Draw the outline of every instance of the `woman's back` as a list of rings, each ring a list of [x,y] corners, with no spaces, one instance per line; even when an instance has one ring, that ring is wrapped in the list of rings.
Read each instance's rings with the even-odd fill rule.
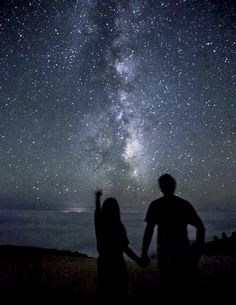
[[[124,226],[121,221],[114,222],[108,221],[106,222],[102,222],[100,225],[99,233],[97,237],[97,246],[99,254],[100,255],[110,256],[115,257],[122,255],[126,248],[129,243],[126,232]]]

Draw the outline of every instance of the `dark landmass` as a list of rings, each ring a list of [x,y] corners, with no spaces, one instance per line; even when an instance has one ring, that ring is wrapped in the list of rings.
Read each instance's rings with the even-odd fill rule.
[[[9,246],[0,246],[0,287],[2,304],[24,303],[25,304],[72,304],[76,303],[81,305],[88,304],[97,304],[96,295],[96,258],[89,257],[85,254],[63,250],[49,249],[45,249],[33,247]],[[199,263],[198,282],[194,295],[189,296],[189,304],[221,303],[228,304],[234,296],[236,272],[235,235],[234,231],[229,238],[224,233],[220,239],[214,238],[214,240],[205,244],[200,255]],[[167,304],[160,299],[161,291],[156,258],[151,260],[151,264],[146,268],[141,268],[131,261],[127,260],[129,283],[129,299],[127,304],[142,304],[155,302],[161,304]],[[183,287],[183,294],[189,293]]]
[[[80,304],[90,304],[95,294],[96,259],[88,257],[86,254],[64,250],[37,248],[39,247],[31,247],[7,245],[0,245],[0,287],[2,304],[12,304],[16,302],[24,304],[63,303],[67,304],[77,299],[80,301]]]
[[[222,232],[222,236],[223,237],[219,238],[216,236],[213,237],[213,241],[208,242],[204,245],[202,250],[203,254],[210,256],[211,255],[226,255],[224,256],[232,255],[236,255],[236,231],[235,231],[231,233],[231,236],[227,236],[225,232]]]
[[[0,256],[3,255],[8,255],[19,256],[23,255],[34,256],[34,255],[38,256],[47,255],[64,256],[83,257],[88,257],[88,255],[75,251],[65,250],[51,249],[36,247],[23,246],[7,245],[0,245]]]

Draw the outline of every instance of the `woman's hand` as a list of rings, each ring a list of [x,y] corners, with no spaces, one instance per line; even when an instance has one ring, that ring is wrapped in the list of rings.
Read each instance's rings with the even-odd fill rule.
[[[100,199],[102,195],[102,190],[101,189],[95,192],[95,198],[96,208],[99,209],[100,209],[100,204],[101,206]]]
[[[102,189],[100,189],[97,191],[96,191],[95,195],[96,193],[96,198],[100,199],[100,198],[102,195]]]

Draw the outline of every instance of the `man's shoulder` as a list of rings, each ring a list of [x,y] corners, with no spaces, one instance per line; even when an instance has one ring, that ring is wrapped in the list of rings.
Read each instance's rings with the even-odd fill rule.
[[[152,208],[157,207],[163,202],[163,198],[165,197],[160,197],[154,200],[150,203],[149,208],[151,207]]]
[[[189,207],[187,206],[192,206],[190,202],[187,200],[178,196],[174,195],[173,197],[167,197],[163,196],[158,198],[154,200],[150,203],[149,208],[157,208],[162,206],[169,202],[175,202],[182,205],[182,206]]]
[[[171,195],[173,196],[162,196],[153,200],[150,204],[157,204],[168,201],[177,201],[182,202],[188,204],[189,204],[189,201],[183,198],[176,195]]]
[[[192,207],[192,204],[187,200],[177,196],[175,196],[177,202],[183,206],[183,207],[187,208],[187,209]]]
[[[163,201],[164,197],[164,196],[157,198],[153,200],[150,204],[154,204],[152,205],[158,204]]]
[[[151,202],[148,207],[145,219],[146,222],[155,223],[156,223],[156,215],[158,214],[159,206],[160,208],[161,198],[158,198],[152,201]]]
[[[185,199],[175,195],[174,197],[176,201],[178,201],[184,204],[190,204],[189,201],[188,201]]]

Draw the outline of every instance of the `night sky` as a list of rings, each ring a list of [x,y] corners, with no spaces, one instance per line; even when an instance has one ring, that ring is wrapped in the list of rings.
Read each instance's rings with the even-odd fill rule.
[[[209,208],[236,208],[236,39],[236,5],[234,1],[208,0],[156,1],[132,0],[128,1],[64,0],[10,1],[1,1],[0,14],[0,207],[26,207],[47,208],[63,206],[93,206],[94,192],[97,188],[103,187],[105,196],[115,196],[122,207],[146,207],[151,200],[160,195],[157,180],[161,174],[168,172],[176,178],[178,194],[198,206]]]

